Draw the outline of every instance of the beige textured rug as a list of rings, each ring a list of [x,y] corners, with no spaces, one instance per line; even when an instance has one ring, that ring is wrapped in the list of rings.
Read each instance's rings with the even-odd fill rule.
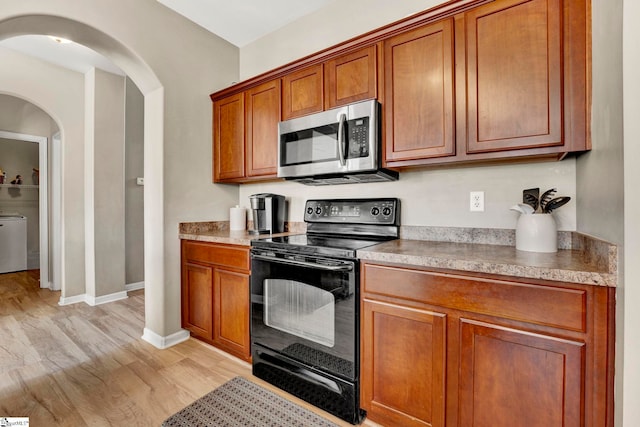
[[[279,427],[338,427],[337,425],[298,405],[242,377],[236,377],[202,397],[164,421],[161,427],[264,427],[268,426]]]

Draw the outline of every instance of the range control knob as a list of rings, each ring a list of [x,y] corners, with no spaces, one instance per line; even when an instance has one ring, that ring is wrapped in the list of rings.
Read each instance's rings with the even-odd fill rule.
[[[313,213],[313,207],[309,206],[308,206],[306,211],[308,215],[312,215]]]
[[[321,206],[317,206],[315,210],[315,212],[318,216],[319,215],[322,213],[322,208]]]
[[[372,216],[376,216],[379,215],[380,211],[380,210],[377,206],[373,206],[375,207],[372,207],[370,212]]]
[[[390,207],[384,207],[382,210],[382,214],[385,216],[389,216],[390,215],[392,211]]]

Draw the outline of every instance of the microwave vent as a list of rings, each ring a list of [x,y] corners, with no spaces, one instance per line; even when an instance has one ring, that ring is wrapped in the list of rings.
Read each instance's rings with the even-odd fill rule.
[[[311,177],[296,178],[290,179],[305,185],[316,186],[363,183],[382,182],[394,181],[398,180],[398,172],[382,169],[380,169],[373,172],[368,172],[355,174],[335,175],[323,175]]]

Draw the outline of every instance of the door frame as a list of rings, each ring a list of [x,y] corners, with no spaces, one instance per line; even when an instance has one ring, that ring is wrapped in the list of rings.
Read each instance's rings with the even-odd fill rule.
[[[48,203],[48,137],[32,135],[0,130],[0,138],[6,139],[10,139],[27,142],[34,142],[39,144],[39,228],[40,288],[49,288],[53,290],[54,286],[49,280],[49,241],[48,220],[49,216]]]

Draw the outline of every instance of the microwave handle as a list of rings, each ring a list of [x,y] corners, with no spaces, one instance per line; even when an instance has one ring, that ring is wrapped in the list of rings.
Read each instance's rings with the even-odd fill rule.
[[[345,131],[346,116],[343,112],[341,115],[340,113],[338,132],[338,150],[339,158],[341,166],[346,166],[345,151]]]

